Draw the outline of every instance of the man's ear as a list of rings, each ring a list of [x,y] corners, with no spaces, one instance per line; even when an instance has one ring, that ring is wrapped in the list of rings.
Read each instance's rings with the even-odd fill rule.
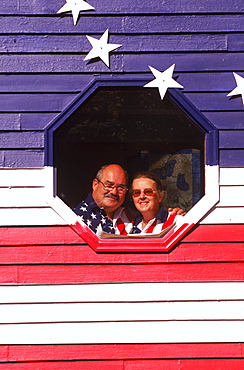
[[[97,187],[99,183],[97,179],[94,179],[92,183],[92,187],[93,191],[94,191],[96,187]]]

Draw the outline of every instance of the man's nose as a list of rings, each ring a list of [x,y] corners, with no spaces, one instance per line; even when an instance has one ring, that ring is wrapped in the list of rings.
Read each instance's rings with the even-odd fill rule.
[[[117,186],[114,186],[110,192],[113,194],[118,194],[118,190]]]

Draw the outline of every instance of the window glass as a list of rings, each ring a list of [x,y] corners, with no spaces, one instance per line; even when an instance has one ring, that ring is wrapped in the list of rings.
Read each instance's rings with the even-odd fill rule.
[[[140,87],[99,88],[73,113],[61,127],[55,131],[55,166],[57,170],[57,195],[72,208],[86,197],[91,188],[91,183],[98,169],[104,164],[115,163],[119,164],[127,170],[130,180],[136,172],[148,170],[156,172],[162,181],[166,194],[163,206],[166,208],[178,206],[188,211],[204,194],[204,182],[203,170],[204,166],[204,134],[171,100],[167,93],[164,100],[160,99],[157,89],[147,89]]]

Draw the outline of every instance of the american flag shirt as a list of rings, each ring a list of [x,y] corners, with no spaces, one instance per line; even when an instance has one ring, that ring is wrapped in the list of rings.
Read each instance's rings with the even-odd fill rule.
[[[133,234],[144,233],[148,233],[157,234],[161,232],[161,231],[165,229],[176,221],[176,219],[175,219],[177,215],[176,213],[172,214],[162,208],[161,207],[159,211],[156,216],[156,217],[149,221],[147,225],[143,228],[142,223],[142,217],[143,216],[139,215],[135,218],[134,225],[133,225],[131,233]]]
[[[74,208],[74,212],[79,215],[81,219],[94,233],[99,232],[101,227],[104,232],[109,233],[123,235],[127,235],[131,230],[133,226],[135,216],[132,211],[127,208],[121,206],[115,211],[113,221],[108,218],[103,208],[99,208],[92,196],[90,192],[86,199],[80,203]]]

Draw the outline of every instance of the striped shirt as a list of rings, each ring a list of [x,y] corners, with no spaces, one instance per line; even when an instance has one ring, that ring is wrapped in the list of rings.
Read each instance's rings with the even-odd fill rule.
[[[162,208],[161,207],[158,213],[155,218],[151,219],[143,229],[142,222],[142,216],[140,215],[135,218],[135,220],[131,233],[133,234],[144,233],[148,233],[157,234],[171,225],[177,220],[175,219],[177,215],[176,213],[172,214]]]

